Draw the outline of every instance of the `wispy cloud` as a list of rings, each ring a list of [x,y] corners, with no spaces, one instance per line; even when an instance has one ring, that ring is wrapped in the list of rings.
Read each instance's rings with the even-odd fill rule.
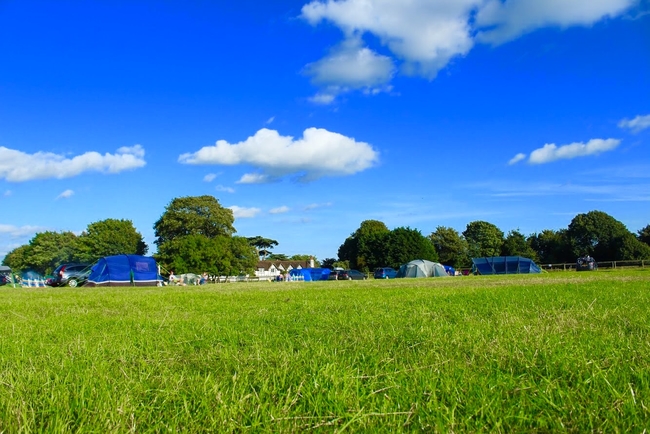
[[[280,214],[288,212],[290,209],[289,207],[285,206],[281,206],[279,207],[273,208],[269,210],[269,213],[272,214]]]
[[[56,197],[56,200],[62,199],[66,199],[71,197],[75,194],[73,190],[69,189],[68,189],[64,191]]]
[[[513,158],[509,160],[508,164],[511,165],[515,164],[521,161],[526,159],[526,154],[522,153],[517,153]]]
[[[275,116],[273,116],[269,118],[265,123],[268,125],[274,122],[275,118]]]
[[[534,164],[543,164],[562,159],[572,159],[574,158],[595,155],[615,149],[621,142],[619,139],[593,139],[586,143],[578,142],[566,145],[558,146],[554,144],[546,144],[542,147],[531,152],[529,159],[529,163]]]
[[[38,232],[47,230],[48,229],[43,227],[37,226],[31,226],[27,225],[23,226],[19,226],[4,224],[0,224],[0,235],[7,235],[11,237],[21,237],[34,234]]]
[[[3,195],[6,197],[8,197],[12,195],[13,194],[11,190],[6,190]]]
[[[235,191],[233,188],[221,185],[217,185],[215,188],[215,190],[221,192],[234,193]]]
[[[62,179],[77,176],[86,172],[96,172],[113,174],[142,167],[146,164],[144,159],[145,151],[139,144],[134,146],[119,148],[115,154],[107,153],[103,155],[97,152],[89,152],[70,158],[47,152],[39,152],[30,154],[0,146],[0,179],[15,182],[20,182],[38,179]]]
[[[300,181],[312,181],[325,176],[343,176],[355,174],[374,166],[379,158],[379,154],[368,144],[340,134],[317,128],[309,128],[304,131],[302,139],[295,139],[290,136],[281,136],[276,130],[262,129],[244,141],[232,144],[220,139],[215,146],[204,147],[193,153],[186,153],[179,156],[179,161],[184,164],[249,165],[259,168],[263,173],[245,175],[237,182],[243,184],[269,182],[285,175],[296,175]]]
[[[304,207],[304,210],[307,211],[313,210],[318,208],[327,207],[331,206],[333,204],[330,202],[326,202],[328,203],[316,203],[310,204]]]
[[[252,218],[258,215],[261,211],[261,209],[253,207],[248,207],[250,208],[235,206],[227,207],[232,210],[235,218]]]
[[[208,182],[208,183],[213,181],[217,176],[217,175],[213,173],[208,173],[210,174],[205,175],[203,179],[205,181],[203,182]]]
[[[645,129],[650,128],[650,114],[646,115],[639,115],[634,118],[630,120],[626,119],[621,120],[618,124],[619,128],[627,129],[631,130],[633,133],[637,133]]]

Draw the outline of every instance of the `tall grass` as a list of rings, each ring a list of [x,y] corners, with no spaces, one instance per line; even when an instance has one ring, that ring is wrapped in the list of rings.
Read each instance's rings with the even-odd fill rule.
[[[267,432],[322,431],[545,432],[552,431],[643,432],[650,424],[650,270],[618,272],[564,273],[536,276],[471,277],[352,282],[250,283],[154,288],[0,289],[0,432],[156,432],[257,431]]]

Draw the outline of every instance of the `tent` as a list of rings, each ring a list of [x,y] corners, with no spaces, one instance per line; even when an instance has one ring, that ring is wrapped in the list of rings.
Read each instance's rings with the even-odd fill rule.
[[[162,278],[159,274],[156,262],[152,257],[148,257],[136,255],[117,255],[100,258],[92,267],[85,286],[162,286]]]
[[[497,274],[518,274],[541,273],[541,270],[531,259],[519,256],[496,256],[494,257],[490,257],[472,258],[474,274],[488,275]]]
[[[448,276],[448,275],[443,265],[439,263],[426,260],[414,260],[401,266],[398,271],[396,276],[397,278],[412,277],[435,277]]]

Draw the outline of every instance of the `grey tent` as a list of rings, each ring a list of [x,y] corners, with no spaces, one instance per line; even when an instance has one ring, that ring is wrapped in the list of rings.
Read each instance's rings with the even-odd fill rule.
[[[447,277],[448,275],[443,265],[439,263],[421,259],[419,260],[414,260],[401,266],[398,271],[396,276],[397,278],[412,277]]]

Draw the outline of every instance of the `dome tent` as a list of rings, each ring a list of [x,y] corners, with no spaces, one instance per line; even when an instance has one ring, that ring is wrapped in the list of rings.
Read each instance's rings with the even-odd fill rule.
[[[443,265],[439,263],[426,260],[414,260],[401,266],[398,271],[396,276],[397,278],[412,277],[449,277]]]
[[[485,275],[500,274],[522,274],[541,273],[541,269],[531,259],[519,256],[498,256],[494,257],[472,258],[473,266],[473,270],[475,274]]]

